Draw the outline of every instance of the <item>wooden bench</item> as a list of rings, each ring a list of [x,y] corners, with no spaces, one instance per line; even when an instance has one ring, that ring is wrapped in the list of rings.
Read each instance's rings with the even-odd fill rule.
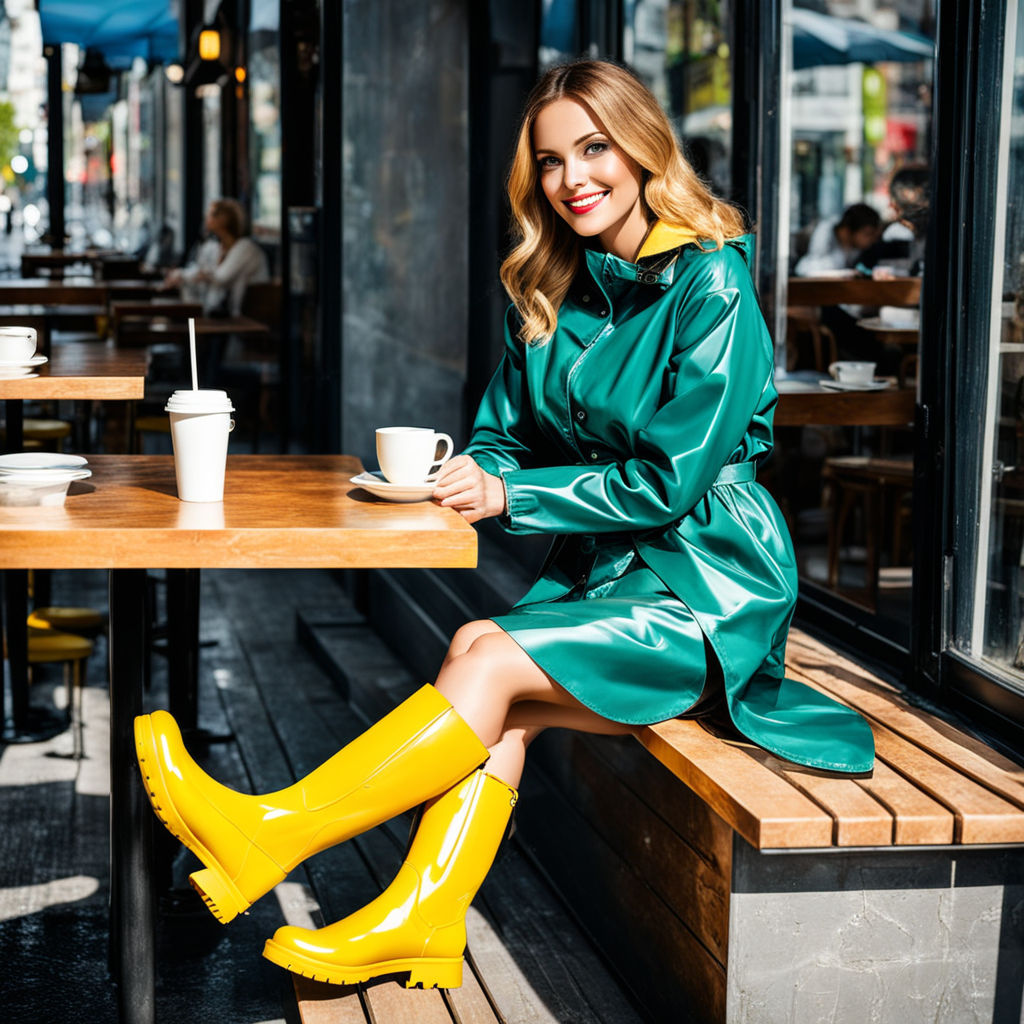
[[[787,674],[854,706],[868,718],[874,732],[878,759],[871,775],[845,777],[790,765],[752,745],[715,735],[697,721],[676,720],[643,729],[635,741],[551,731],[532,750],[547,778],[528,772],[517,812],[520,838],[655,1019],[759,1024],[881,1021],[901,1023],[1020,1020],[1024,966],[1024,769],[857,665],[799,631],[792,632],[787,653]]]

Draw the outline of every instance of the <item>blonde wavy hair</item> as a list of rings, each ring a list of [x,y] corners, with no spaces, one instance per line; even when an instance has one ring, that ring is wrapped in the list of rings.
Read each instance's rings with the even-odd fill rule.
[[[556,328],[558,312],[578,268],[582,240],[557,214],[541,190],[532,136],[537,115],[549,104],[559,99],[570,98],[586,106],[612,141],[644,170],[641,200],[648,222],[656,218],[676,226],[687,227],[718,250],[726,239],[742,234],[746,227],[740,210],[714,196],[683,156],[666,115],[651,92],[628,69],[609,61],[581,60],[552,68],[540,78],[527,100],[507,183],[513,221],[513,248],[501,265],[500,278],[522,321],[518,336],[526,343],[550,337]]]

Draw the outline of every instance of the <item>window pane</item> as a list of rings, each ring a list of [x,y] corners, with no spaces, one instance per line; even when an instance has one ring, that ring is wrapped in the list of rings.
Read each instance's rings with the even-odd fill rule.
[[[914,395],[919,335],[919,300],[927,229],[934,27],[925,4],[917,8],[874,0],[853,4],[830,0],[820,4],[783,7],[783,66],[781,111],[779,302],[775,330],[780,399],[776,415],[776,452],[763,477],[787,516],[796,549],[802,586],[843,609],[851,603],[871,614],[871,628],[907,646],[910,620]],[[837,362],[868,364],[859,368],[830,368]]]
[[[624,11],[623,41],[624,59],[635,69],[665,108],[693,166],[720,196],[731,192],[730,166],[732,143],[732,85],[729,40],[731,32],[730,5],[708,0],[627,0]]]
[[[996,198],[993,213],[996,221],[985,423],[976,464],[980,469],[975,583],[966,599],[972,611],[954,640],[961,653],[999,668],[1001,677],[1024,692],[1024,633],[1022,629],[1024,566],[1024,208],[1024,21],[1013,4],[1009,4]]]

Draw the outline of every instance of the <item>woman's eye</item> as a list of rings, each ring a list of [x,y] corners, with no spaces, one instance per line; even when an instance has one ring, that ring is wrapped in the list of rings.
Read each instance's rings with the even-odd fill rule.
[[[553,156],[544,156],[538,159],[538,166],[543,170],[549,169],[558,166],[558,158]]]
[[[608,143],[604,142],[593,142],[588,145],[585,150],[585,155],[598,155],[604,152],[608,149]]]

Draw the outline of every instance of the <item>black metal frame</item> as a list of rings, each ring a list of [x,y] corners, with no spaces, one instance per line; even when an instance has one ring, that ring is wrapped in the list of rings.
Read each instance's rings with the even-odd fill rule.
[[[957,596],[972,594],[977,565],[972,517],[963,513],[976,505],[978,489],[976,445],[984,412],[989,341],[1000,98],[1002,86],[1007,1],[971,0],[967,3],[939,5],[932,194],[932,228],[926,255],[927,272],[922,299],[922,338],[948,338],[949,352],[922,348],[914,502],[916,532],[912,648],[914,667],[912,685],[969,717],[997,740],[1024,750],[1024,695],[999,678],[998,669],[988,672],[953,649],[966,607]]]

